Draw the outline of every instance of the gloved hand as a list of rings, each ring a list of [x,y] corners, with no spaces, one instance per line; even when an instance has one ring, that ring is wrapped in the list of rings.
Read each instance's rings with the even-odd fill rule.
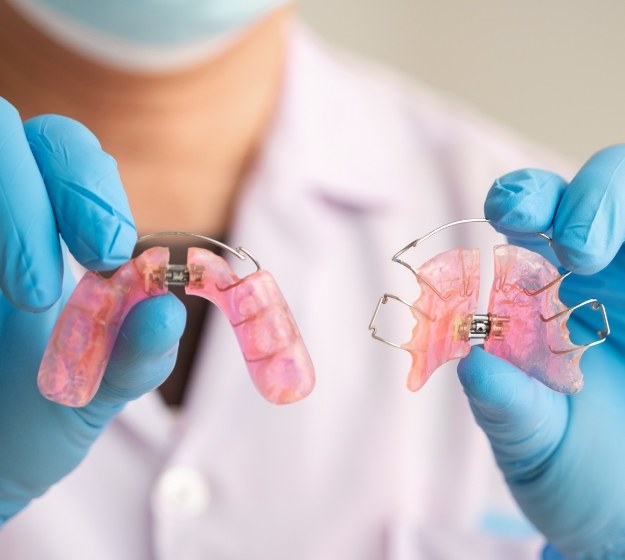
[[[625,145],[605,149],[591,158],[568,185],[558,176],[544,171],[526,170],[511,173],[496,181],[485,200],[485,216],[507,231],[526,232],[552,230],[553,248],[560,264],[576,273],[564,280],[560,291],[561,299],[569,305],[594,297],[605,304],[613,332],[606,342],[586,351],[580,362],[586,384],[579,394],[568,396],[554,392],[508,363],[489,354],[477,346],[459,365],[459,375],[477,421],[489,438],[497,461],[514,496],[528,517],[551,543],[544,551],[544,559],[625,559],[625,251],[622,246],[625,239]],[[575,312],[567,324],[573,333],[584,336],[586,341],[594,340],[602,321],[596,320],[592,325]]]
[[[0,97],[0,353],[0,523],[5,521],[73,469],[81,460],[106,424],[126,403],[161,383],[174,366],[177,343],[185,322],[184,307],[171,295],[150,299],[137,306],[128,317],[121,332],[101,388],[92,402],[83,408],[74,409],[50,402],[39,394],[36,383],[39,362],[55,321],[74,284],[71,273],[66,269],[59,241],[59,233],[76,259],[90,269],[103,270],[117,267],[129,258],[136,240],[136,232],[114,160],[102,151],[96,138],[84,127],[71,119],[51,115],[34,118],[23,125],[16,110]]]

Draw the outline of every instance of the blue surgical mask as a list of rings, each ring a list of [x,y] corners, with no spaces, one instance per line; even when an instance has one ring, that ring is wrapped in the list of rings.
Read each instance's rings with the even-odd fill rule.
[[[221,50],[249,26],[280,5],[286,4],[289,0],[7,0],[15,9],[53,38],[85,55],[107,64],[139,70],[167,70],[195,62]]]

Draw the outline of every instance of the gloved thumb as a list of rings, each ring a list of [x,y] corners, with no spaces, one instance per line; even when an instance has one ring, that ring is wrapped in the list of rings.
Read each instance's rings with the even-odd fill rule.
[[[511,487],[535,478],[556,450],[564,435],[568,420],[568,404],[565,396],[551,390],[506,361],[488,353],[480,347],[472,347],[470,354],[459,362],[458,374],[476,420],[489,439],[497,461]]]
[[[136,305],[127,316],[120,331],[101,384],[93,400],[86,407],[75,409],[93,424],[104,424],[128,401],[135,399],[163,383],[174,367],[177,355],[178,342],[184,330],[186,314],[185,306],[171,293],[145,300]]]

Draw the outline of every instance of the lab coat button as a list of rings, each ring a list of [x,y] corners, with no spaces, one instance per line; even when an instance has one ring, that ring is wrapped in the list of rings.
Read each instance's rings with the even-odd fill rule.
[[[153,504],[157,511],[174,515],[185,518],[198,517],[207,510],[210,500],[210,490],[202,474],[195,469],[184,466],[175,466],[164,472],[157,483],[154,494]]]

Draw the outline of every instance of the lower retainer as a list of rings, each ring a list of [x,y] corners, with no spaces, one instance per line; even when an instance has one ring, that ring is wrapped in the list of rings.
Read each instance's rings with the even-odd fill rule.
[[[262,268],[241,279],[235,274],[225,259],[206,249],[189,247],[186,265],[169,265],[169,249],[155,246],[120,267],[111,278],[106,279],[94,272],[87,272],[80,281],[60,314],[44,354],[38,374],[38,387],[47,399],[72,407],[83,407],[94,397],[100,385],[112,350],[125,317],[136,304],[148,298],[166,293],[170,284],[185,285],[185,293],[210,300],[226,315],[234,330],[253,383],[264,398],[275,404],[291,403],[306,397],[314,388],[315,376],[312,362],[287,303],[270,273]],[[241,247],[236,250],[223,246],[241,258],[250,257]]]

